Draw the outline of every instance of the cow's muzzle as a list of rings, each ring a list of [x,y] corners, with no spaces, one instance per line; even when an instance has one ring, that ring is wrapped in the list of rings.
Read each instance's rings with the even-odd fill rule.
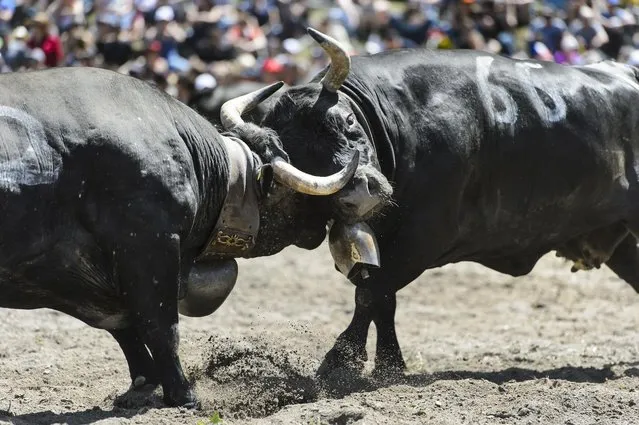
[[[331,224],[329,232],[329,249],[334,260],[336,269],[350,279],[360,274],[363,279],[368,278],[368,268],[380,268],[380,256],[377,241],[371,228],[366,223],[362,222],[351,224],[347,224],[338,221]]]

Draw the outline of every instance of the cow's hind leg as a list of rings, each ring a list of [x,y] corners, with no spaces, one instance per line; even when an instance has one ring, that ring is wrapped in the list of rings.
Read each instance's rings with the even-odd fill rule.
[[[621,243],[617,246],[612,255],[606,264],[613,272],[632,286],[635,291],[639,293],[639,249],[637,246],[637,240],[632,234],[628,234]]]
[[[136,329],[132,328],[113,330],[109,331],[119,344],[125,356],[129,369],[133,389],[139,389],[146,385],[154,385],[160,384],[154,362],[139,334]]]
[[[180,274],[180,243],[178,235],[167,235],[159,234],[159,238],[154,240],[150,239],[145,243],[130,245],[122,252],[127,260],[121,263],[121,280],[124,284],[123,289],[127,294],[134,325],[152,355],[164,391],[164,402],[171,406],[198,407],[198,403],[183,372],[178,355],[179,336],[178,327],[178,289]],[[154,247],[149,251],[149,245]]]

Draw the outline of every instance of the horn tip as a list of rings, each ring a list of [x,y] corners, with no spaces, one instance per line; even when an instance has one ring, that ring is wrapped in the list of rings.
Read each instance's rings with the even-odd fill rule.
[[[316,42],[321,43],[325,41],[325,36],[320,32],[311,27],[307,27],[307,32]]]
[[[284,85],[284,81],[278,81],[267,86],[262,89],[258,96],[258,103],[260,103],[265,100],[271,96],[276,92]]]

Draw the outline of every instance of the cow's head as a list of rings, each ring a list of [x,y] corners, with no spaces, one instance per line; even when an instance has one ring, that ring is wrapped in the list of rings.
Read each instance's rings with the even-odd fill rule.
[[[338,91],[350,72],[351,61],[345,49],[335,40],[313,29],[308,29],[309,33],[320,45],[331,58],[331,63],[323,76],[308,84],[292,87],[280,96],[262,120],[262,125],[276,131],[293,164],[302,169],[314,174],[324,174],[334,172],[347,164],[353,152],[360,152],[359,162],[354,178],[340,191],[333,195],[334,210],[339,219],[349,222],[367,220],[390,202],[393,188],[381,172],[371,135],[367,130],[367,119],[359,107],[345,93]]]
[[[231,100],[224,105],[220,116],[224,127],[230,129],[266,162],[272,164],[275,180],[281,184],[272,187],[270,196],[262,210],[263,218],[256,248],[259,256],[274,252],[291,243],[309,249],[317,247],[326,237],[326,223],[333,219],[343,223],[360,223],[371,218],[391,201],[392,187],[381,171],[366,117],[354,101],[338,90],[349,75],[351,61],[344,48],[335,40],[310,28],[310,33],[331,58],[331,64],[320,80],[305,85],[292,87],[273,101],[258,126],[242,120],[250,94]],[[357,234],[351,229],[332,232],[336,235]],[[366,243],[361,243],[359,248],[362,253],[367,249]],[[288,196],[286,189],[292,190],[299,195]],[[348,246],[356,247],[362,237]]]
[[[343,221],[353,223],[367,220],[391,201],[392,187],[381,172],[371,136],[366,130],[367,123],[366,118],[357,105],[343,93],[338,90],[349,74],[351,60],[344,48],[335,40],[310,28],[309,32],[331,58],[331,64],[321,80],[290,88],[275,100],[262,119],[260,128],[274,130],[275,136],[261,146],[250,146],[269,160],[279,157],[312,175],[322,176],[338,172],[348,166],[355,152],[359,152],[359,161],[354,177],[340,190],[330,196],[332,215]],[[245,124],[237,114],[230,124],[234,126],[240,123],[246,128]]]
[[[342,190],[353,178],[357,169],[360,155],[357,150],[351,152],[344,166],[332,173],[313,174],[302,170],[290,163],[289,156],[283,147],[275,131],[244,121],[242,115],[254,108],[280,88],[283,83],[276,83],[226,102],[221,108],[220,117],[223,126],[230,132],[226,134],[234,136],[245,142],[260,158],[261,162],[257,176],[261,193],[259,209],[261,218],[255,247],[251,251],[250,256],[259,256],[273,254],[292,244],[309,249],[317,247],[326,237],[326,226],[331,217],[326,199]]]

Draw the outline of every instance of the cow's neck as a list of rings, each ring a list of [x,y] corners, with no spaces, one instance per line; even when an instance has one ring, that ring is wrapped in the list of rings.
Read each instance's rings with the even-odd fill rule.
[[[382,122],[377,115],[376,109],[369,98],[347,82],[340,87],[339,92],[347,98],[353,106],[358,122],[362,125],[374,148],[380,164],[381,170],[385,177],[390,181],[394,181],[395,177],[396,163],[396,155],[394,147]]]
[[[227,194],[216,223],[210,236],[205,248],[197,260],[205,260],[220,259],[245,256],[254,246],[260,223],[258,203],[259,199],[257,176],[262,164],[258,157],[240,139],[224,136],[223,140],[228,162],[229,173],[228,177]]]

